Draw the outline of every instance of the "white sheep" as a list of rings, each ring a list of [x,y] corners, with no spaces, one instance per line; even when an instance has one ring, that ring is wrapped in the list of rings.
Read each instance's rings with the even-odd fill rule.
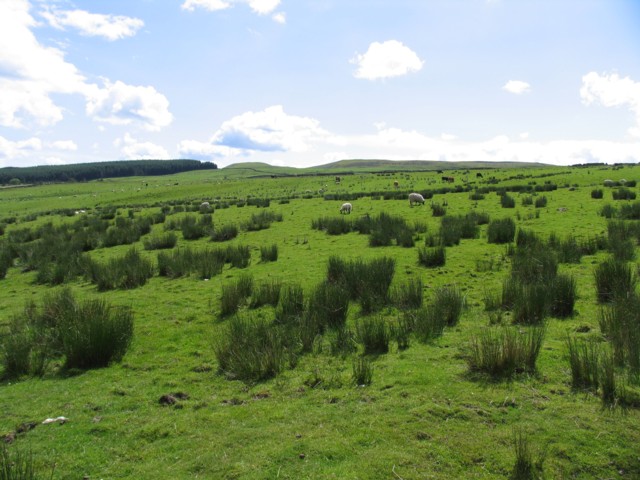
[[[340,211],[341,215],[343,213],[350,214],[352,210],[352,204],[350,203],[345,203],[341,206]]]
[[[423,205],[425,203],[425,199],[424,198],[421,194],[417,193],[410,193],[408,197],[409,199],[410,206],[412,206],[415,204],[419,204]]]

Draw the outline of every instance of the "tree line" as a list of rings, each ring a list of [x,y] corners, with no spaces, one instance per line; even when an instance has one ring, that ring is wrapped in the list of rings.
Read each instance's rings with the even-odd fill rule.
[[[208,170],[217,169],[217,165],[212,162],[205,162],[194,160],[176,159],[178,160],[138,160],[116,161],[48,166],[20,167],[10,167],[0,168],[0,184],[25,184],[95,180],[103,178],[138,176],[147,176],[166,175],[195,170]]]

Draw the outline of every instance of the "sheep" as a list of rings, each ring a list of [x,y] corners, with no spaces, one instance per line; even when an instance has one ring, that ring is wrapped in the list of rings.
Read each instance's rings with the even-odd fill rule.
[[[340,211],[341,215],[343,213],[350,214],[352,210],[352,204],[350,203],[345,203],[341,206]]]
[[[398,189],[399,187],[399,183],[398,181],[394,181],[393,185],[395,189]]]
[[[614,181],[610,179],[606,179],[605,181],[604,179],[604,186],[607,187],[611,187],[615,186],[615,182]]]
[[[412,206],[415,204],[419,204],[424,205],[425,201],[424,197],[421,194],[413,192],[415,193],[410,193],[408,197],[409,199],[410,206]]]
[[[202,202],[200,206],[201,209],[206,208],[210,208],[210,203],[206,201],[204,202]]]

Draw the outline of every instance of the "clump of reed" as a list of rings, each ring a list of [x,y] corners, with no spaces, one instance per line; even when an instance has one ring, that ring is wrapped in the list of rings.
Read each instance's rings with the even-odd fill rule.
[[[496,377],[507,377],[521,373],[535,373],[537,359],[541,349],[545,334],[545,326],[536,326],[523,331],[514,327],[488,327],[481,332],[472,336],[470,344],[470,353],[468,359],[468,363],[470,370],[484,373]]]
[[[229,321],[226,334],[215,343],[214,350],[218,365],[219,372],[229,379],[250,382],[257,382],[274,377],[283,370],[290,355],[281,329],[277,328],[260,318],[253,316],[235,316]]]
[[[100,299],[78,302],[70,289],[65,288],[44,296],[41,307],[32,302],[26,305],[22,314],[14,317],[10,322],[9,335],[2,340],[2,360],[5,376],[13,378],[23,375],[43,375],[52,361],[63,358],[65,368],[79,368],[84,369],[104,367],[115,361],[120,361],[128,349],[133,335],[133,314],[130,308],[113,307],[105,301]]]

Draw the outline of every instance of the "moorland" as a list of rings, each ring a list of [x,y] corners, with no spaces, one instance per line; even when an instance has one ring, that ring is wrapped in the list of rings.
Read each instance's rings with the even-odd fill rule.
[[[0,470],[33,470],[33,476],[5,478],[223,478],[358,479],[640,478],[640,301],[637,290],[640,201],[636,200],[639,165],[588,165],[565,167],[542,165],[351,162],[306,170],[246,164],[160,176],[138,176],[0,189],[0,436]],[[409,206],[410,192],[422,193],[425,205]],[[345,201],[353,205],[350,215],[339,213]]]

